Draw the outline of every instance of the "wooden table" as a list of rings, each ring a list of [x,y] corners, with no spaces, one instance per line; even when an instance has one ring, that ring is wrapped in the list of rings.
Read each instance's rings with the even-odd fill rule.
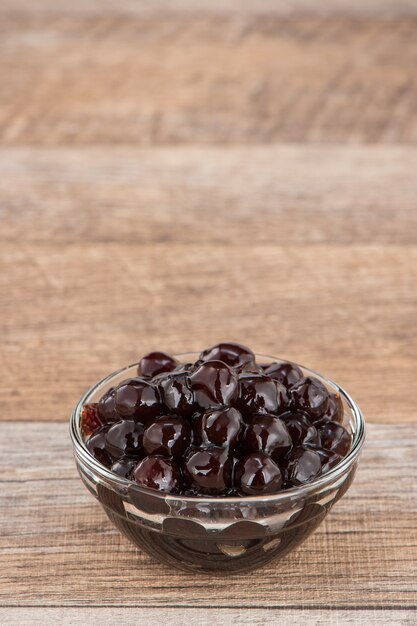
[[[1,218],[0,513],[0,623],[5,624],[241,624],[415,624],[417,620],[417,393],[417,4],[409,0],[333,0],[326,3],[213,0],[204,7],[196,1],[88,0],[54,1],[0,0],[0,214]],[[297,360],[329,375],[349,390],[363,409],[369,425],[367,442],[355,484],[318,530],[299,550],[255,575],[198,578],[168,570],[133,548],[113,527],[77,477],[68,436],[68,414],[83,391],[101,377],[155,347],[174,352],[197,349],[223,339],[245,341],[257,351]]]

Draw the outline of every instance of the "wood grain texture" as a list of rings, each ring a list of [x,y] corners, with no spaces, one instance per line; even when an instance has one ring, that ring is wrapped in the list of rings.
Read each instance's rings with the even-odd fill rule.
[[[283,145],[265,146],[122,148],[0,148],[0,207],[3,239],[17,243],[28,242],[88,243],[165,244],[169,255],[169,244],[272,244],[278,246],[314,244],[417,244],[416,180],[417,147],[403,146]]]
[[[413,0],[243,1],[214,0],[203,7],[194,0],[76,0],[66,3],[49,0],[0,0],[0,624],[47,624],[247,624],[415,624],[417,611],[417,401],[416,397],[417,310],[417,5]],[[198,577],[171,572],[136,550],[117,533],[76,475],[66,426],[70,410],[83,391],[101,377],[156,347],[173,352],[199,348],[223,339],[244,341],[258,351],[296,360],[324,372],[344,386],[361,405],[370,427],[358,475],[351,490],[307,543],[280,563],[266,567],[259,576]]]
[[[416,421],[417,398],[410,392],[415,382],[417,248],[377,246],[327,246],[281,247],[269,245],[248,247],[236,245],[228,247],[226,260],[223,246],[170,245],[168,257],[164,244],[128,246],[80,243],[66,246],[50,244],[17,246],[4,244],[1,252],[5,263],[1,278],[3,296],[1,325],[4,364],[1,377],[0,402],[2,419],[65,420],[81,393],[98,379],[128,363],[137,361],[142,354],[159,347],[175,353],[200,349],[223,338],[245,341],[260,353],[291,358],[324,372],[347,389],[359,403],[369,421]]]
[[[0,151],[0,197],[3,243],[0,252],[0,323],[3,363],[0,391],[0,419],[65,420],[81,392],[101,377],[159,346],[174,352],[200,348],[225,337],[248,342],[259,352],[292,358],[324,372],[346,387],[360,403],[370,421],[415,421],[417,399],[408,393],[415,379],[417,281],[417,213],[415,209],[415,149],[410,147],[323,147],[284,146],[250,148],[123,149],[4,149]],[[21,390],[20,379],[24,372],[26,391]]]
[[[289,16],[310,14],[315,15],[335,15],[365,17],[413,16],[417,14],[417,8],[414,0],[364,0],[352,2],[352,0],[328,0],[324,3],[319,4],[314,0],[294,0],[290,3],[286,0],[263,0],[260,4],[259,0],[240,0],[238,4],[233,0],[213,0],[203,6],[198,0],[154,0],[150,3],[146,0],[80,0],[74,0],[70,3],[61,3],[54,0],[37,0],[36,4],[30,0],[0,0],[0,13],[26,15],[101,15],[112,16],[120,14],[129,16],[187,14],[205,14],[226,15],[239,13],[239,15],[270,15]]]
[[[298,609],[278,609],[266,610],[261,608],[253,609],[222,609],[212,608],[209,613],[206,609],[176,608],[140,608],[140,614],[130,608],[116,608],[112,607],[100,608],[44,608],[34,611],[33,607],[27,608],[8,607],[0,610],[0,620],[3,626],[29,626],[51,624],[78,626],[85,626],[86,618],[103,626],[112,626],[116,623],[125,626],[137,626],[139,618],[141,624],[152,625],[159,623],[163,620],[170,626],[189,626],[190,622],[195,626],[212,626],[213,622],[222,626],[234,626],[238,624],[242,626],[294,626],[294,624],[307,624],[313,626],[369,626],[373,624],[380,626],[415,626],[415,616],[403,610],[390,610],[378,611],[373,608],[369,610],[348,610],[344,609],[324,610]]]
[[[82,484],[77,475],[71,453],[67,427],[63,424],[0,424],[1,511],[0,540],[0,598],[5,604],[15,606],[91,606],[172,607],[200,608],[212,606],[214,597],[218,608],[271,608],[289,607],[300,611],[360,608],[371,610],[409,608],[417,607],[417,468],[415,462],[417,447],[417,425],[370,425],[367,442],[353,486],[311,538],[282,562],[265,567],[259,579],[250,575],[193,577],[169,570],[138,551],[111,526],[104,513]],[[12,438],[22,443],[19,448],[9,446]]]
[[[201,14],[153,16],[111,15],[51,15],[19,13],[5,14],[0,23],[0,73],[1,77],[0,140],[6,144],[32,145],[149,144],[217,144],[295,142],[417,143],[417,83],[416,76],[417,48],[417,21],[415,17],[370,18],[299,16]]]

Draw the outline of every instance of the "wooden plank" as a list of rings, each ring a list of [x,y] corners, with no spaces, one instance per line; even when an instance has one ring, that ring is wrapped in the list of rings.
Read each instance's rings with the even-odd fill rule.
[[[209,613],[205,609],[141,608],[139,614],[130,608],[44,608],[0,608],[0,621],[5,626],[59,625],[85,626],[87,619],[102,626],[114,626],[115,622],[128,626],[136,626],[138,622],[145,624],[165,623],[171,626],[187,626],[191,623],[195,626],[210,626],[214,623],[224,626],[274,626],[278,623],[282,626],[293,626],[297,624],[307,623],[311,626],[348,626],[370,626],[374,624],[378,626],[415,626],[415,616],[414,611],[400,610],[378,610],[374,608],[367,610],[344,610],[278,609],[274,610],[256,609],[223,609],[211,608]]]
[[[2,98],[0,110],[0,141],[11,145],[170,144],[218,144],[292,142],[417,143],[417,84],[416,80],[417,24],[415,17],[393,17],[385,19],[340,17],[221,14],[127,15],[98,15],[57,15],[29,12],[5,14],[0,23],[0,67]]]
[[[368,243],[417,244],[417,212],[415,207],[417,147],[277,145],[279,146],[233,147],[113,148],[6,148],[0,149],[0,203],[2,218],[1,237],[20,244],[22,240],[56,242],[121,242],[139,245],[151,243],[244,244],[304,245],[308,243],[357,244]]]
[[[261,4],[256,0],[240,0],[237,6],[236,0],[213,0],[203,6],[198,0],[155,0],[151,3],[146,0],[102,0],[98,3],[94,0],[74,0],[70,3],[58,3],[53,0],[37,0],[36,4],[29,0],[0,0],[0,13],[20,13],[27,15],[51,14],[56,15],[108,15],[121,14],[136,15],[181,14],[198,13],[219,15],[234,13],[245,16],[262,14],[288,16],[309,14],[316,15],[380,16],[416,15],[416,3],[411,0],[364,0],[353,2],[349,0],[328,0],[324,3],[319,5],[315,0],[294,0],[290,3],[285,0],[263,0]]]
[[[288,607],[304,612],[309,608],[319,612],[340,609],[342,615],[350,609],[369,609],[363,615],[372,620],[378,609],[394,609],[408,617],[417,605],[417,508],[416,425],[369,425],[367,442],[354,485],[315,533],[304,545],[281,562],[264,568],[258,578],[250,574],[227,577],[193,577],[165,568],[133,548],[111,525],[98,505],[76,476],[66,424],[15,424],[11,422],[0,424],[0,509],[3,515],[0,530],[0,597],[2,606],[101,607],[110,606],[192,608],[212,607],[214,597],[218,608],[243,609],[277,609]]]
[[[274,146],[246,148],[87,149],[4,149],[0,151],[0,206],[2,210],[0,296],[1,314],[0,419],[66,420],[80,394],[99,378],[159,346],[173,352],[197,349],[226,337],[247,342],[261,353],[271,353],[298,360],[328,374],[347,388],[359,402],[370,421],[416,421],[417,399],[409,393],[414,383],[416,344],[415,329],[417,213],[415,209],[415,168],[417,149],[409,147]]]
[[[261,354],[273,354],[301,362],[328,375],[347,389],[359,403],[369,421],[416,421],[417,398],[411,391],[415,383],[417,246],[383,246],[287,246],[263,245],[167,244],[77,243],[67,245],[23,242],[2,245],[0,255],[4,263],[0,272],[1,308],[0,332],[2,348],[0,395],[1,420],[65,420],[83,391],[106,374],[138,359],[149,350],[160,348],[175,353],[201,349],[222,339],[245,341]]]

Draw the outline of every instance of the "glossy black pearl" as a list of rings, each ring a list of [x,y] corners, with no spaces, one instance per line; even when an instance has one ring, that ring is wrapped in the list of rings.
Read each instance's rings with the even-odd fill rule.
[[[327,389],[317,378],[311,377],[306,377],[301,379],[292,386],[289,392],[295,409],[300,411],[306,413],[313,422],[322,417],[325,413],[328,407],[329,399],[329,393]]]
[[[181,363],[177,365],[173,371],[173,372],[184,373],[189,373],[195,369],[197,364],[193,363]]]
[[[115,403],[115,388],[110,388],[100,399],[97,405],[97,409],[100,417],[104,423],[110,423],[118,421],[119,417],[116,412]]]
[[[339,463],[351,447],[351,435],[343,426],[343,404],[339,394],[331,393],[321,381],[313,376],[305,377],[297,365],[289,362],[257,363],[251,349],[236,343],[221,343],[204,350],[195,363],[181,363],[163,352],[152,352],[143,357],[138,368],[139,375],[123,381],[114,389],[109,389],[96,404],[88,403],[81,410],[80,425],[86,447],[95,458],[117,475],[137,481],[140,485],[168,493],[202,496],[250,495],[268,493],[310,482]]]
[[[149,382],[140,378],[134,378],[123,382],[116,388],[115,395],[115,406],[117,414],[124,419],[129,418],[133,418],[145,424],[154,419],[162,413],[162,406],[157,388]]]
[[[239,378],[239,396],[236,402],[237,407],[245,414],[270,413],[279,413],[285,410],[288,404],[288,397],[285,387],[280,383],[271,379],[270,377],[263,375],[256,375],[243,373]]]
[[[236,372],[229,366],[223,362],[214,360],[202,363],[190,376],[190,386],[193,391],[195,401],[199,408],[204,410],[212,408],[219,408],[230,403],[236,398],[238,390],[238,378]]]
[[[141,423],[134,420],[121,420],[110,426],[105,436],[107,451],[114,457],[118,458],[122,456],[138,456],[142,454],[142,443],[144,427]]]
[[[182,417],[173,415],[166,415],[158,418],[146,428],[143,437],[143,447],[147,455],[158,455],[176,458],[180,457],[190,445],[191,439],[191,428],[189,422]]]
[[[131,478],[132,471],[136,466],[138,462],[138,459],[130,458],[126,457],[122,457],[113,463],[110,469],[114,473],[124,478]]]
[[[98,413],[97,405],[98,404],[94,403],[83,405],[81,413],[81,429],[84,436],[87,437],[97,431],[103,426],[103,422]]]
[[[326,449],[318,448],[314,450],[319,454],[321,461],[322,467],[322,471],[321,469],[322,475],[328,471],[341,461],[343,457],[335,452]]]
[[[269,456],[262,452],[258,452],[247,455],[237,466],[235,476],[235,482],[237,490],[241,493],[247,495],[263,495],[273,493],[279,491],[282,485],[282,475],[279,467]]]
[[[228,408],[208,411],[202,414],[198,415],[194,423],[194,433],[195,443],[199,445],[214,445],[220,447],[224,446],[235,447],[237,444],[243,428],[243,423],[241,413],[236,409],[232,407]]]
[[[192,415],[196,407],[193,392],[190,387],[189,377],[187,372],[182,371],[169,374],[160,379],[158,384],[162,400],[169,411],[186,417]]]
[[[319,444],[319,439],[317,429],[309,420],[305,414],[297,412],[286,412],[280,416],[285,423],[288,429],[294,446],[315,446]]]
[[[197,494],[216,495],[224,495],[230,488],[232,484],[232,461],[227,448],[210,447],[197,450],[189,455],[182,468],[185,481],[189,489]]]
[[[279,417],[269,414],[251,416],[247,418],[247,425],[242,440],[241,444],[243,452],[263,452],[270,456],[275,460],[279,459],[287,453],[292,447],[292,442],[290,434],[286,425]]]
[[[139,376],[143,376],[152,378],[154,376],[164,372],[169,372],[175,369],[178,363],[174,358],[162,352],[151,352],[143,357],[140,361],[138,371]]]
[[[168,458],[160,457],[151,455],[146,457],[139,462],[133,472],[132,476],[134,481],[140,486],[166,493],[177,494],[181,491],[182,486],[181,473],[180,469],[174,461]]]
[[[318,431],[320,440],[321,447],[334,452],[342,456],[346,455],[350,448],[351,444],[351,437],[347,430],[341,425],[335,422],[327,421],[322,421],[318,427]]]
[[[329,398],[328,406],[325,412],[323,417],[328,420],[339,423],[343,423],[343,415],[344,411],[343,409],[343,405],[340,394],[330,393]]]
[[[232,342],[230,343],[219,343],[203,351],[200,355],[200,360],[205,361],[221,361],[234,368],[239,369],[245,365],[255,363],[255,355],[249,348],[241,344]]]
[[[289,455],[285,465],[286,473],[286,478],[289,483],[294,486],[303,484],[309,482],[321,474],[321,458],[317,452],[303,447],[297,447],[292,450]]]
[[[258,364],[254,363],[251,363],[243,365],[240,369],[236,370],[240,374],[250,374],[259,375],[265,374],[263,370]]]
[[[107,445],[106,438],[106,434],[109,427],[106,425],[97,432],[88,438],[86,442],[86,446],[90,453],[94,456],[97,461],[103,465],[108,468],[111,466],[114,461],[113,457],[108,450]]]
[[[265,368],[265,373],[272,378],[280,382],[287,388],[291,387],[299,380],[303,377],[303,373],[301,369],[295,364],[290,362],[281,362],[279,363],[274,363],[270,365]]]

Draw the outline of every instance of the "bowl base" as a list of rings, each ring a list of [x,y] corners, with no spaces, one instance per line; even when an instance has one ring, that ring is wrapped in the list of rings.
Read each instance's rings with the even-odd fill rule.
[[[216,573],[247,572],[257,569],[274,560],[282,558],[306,539],[317,527],[322,521],[327,513],[326,509],[317,505],[319,509],[314,516],[309,516],[305,522],[258,539],[224,539],[179,537],[171,536],[164,533],[146,529],[134,522],[127,520],[106,507],[103,507],[109,518],[123,534],[139,548],[160,562],[168,566],[188,572]]]

